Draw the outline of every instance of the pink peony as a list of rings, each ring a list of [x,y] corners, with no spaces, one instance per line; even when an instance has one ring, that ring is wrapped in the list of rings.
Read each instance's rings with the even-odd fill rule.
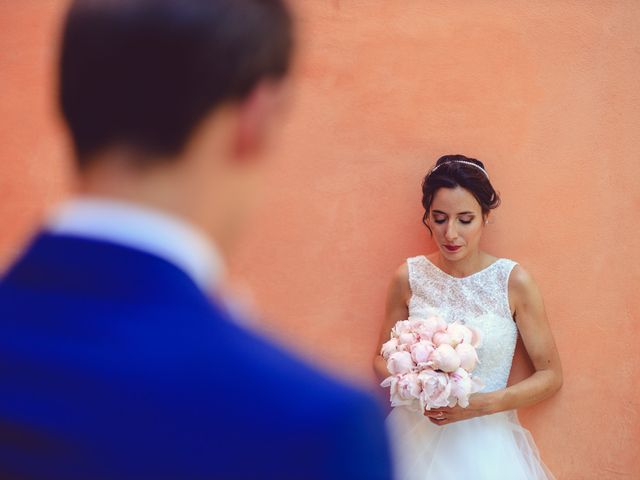
[[[381,348],[381,353],[382,357],[386,360],[392,354],[397,352],[398,350],[398,339],[396,338],[391,338],[391,339],[383,344]]]
[[[411,355],[414,362],[419,365],[423,364],[425,365],[429,361],[430,357],[434,350],[433,346],[431,342],[423,341],[419,341],[411,346]]]
[[[389,371],[392,375],[407,373],[415,366],[412,360],[410,352],[400,351],[402,352],[397,352],[390,355],[387,361],[387,367]]]
[[[471,344],[465,343],[460,343],[455,349],[460,359],[460,367],[464,369],[468,372],[473,371],[479,361],[476,350]]]
[[[449,406],[452,407],[458,404],[465,409],[469,405],[468,398],[471,393],[473,387],[469,373],[461,367],[450,375],[451,391]]]
[[[421,392],[421,385],[418,379],[418,375],[415,373],[407,373],[399,377],[397,386],[399,398],[403,400],[407,400],[411,401],[418,400]]]
[[[417,326],[416,329],[416,333],[418,336],[419,340],[431,342],[433,334],[433,332],[427,329],[422,326]]]
[[[383,387],[390,387],[390,399],[392,407],[405,406],[409,406],[414,402],[411,399],[407,400],[402,398],[400,394],[399,387],[400,375],[395,375],[386,378],[380,385]]]
[[[399,344],[405,344],[410,345],[416,342],[417,340],[417,336],[415,333],[411,332],[406,332],[399,335],[398,340]]]
[[[465,369],[460,368],[449,375],[451,389],[449,406],[452,407],[457,404],[464,408],[468,407],[470,395],[479,391],[484,387],[482,382],[468,373]]]
[[[451,345],[452,341],[451,337],[448,333],[444,332],[437,332],[432,336],[432,341],[435,346],[445,345]]]
[[[411,322],[408,320],[400,320],[402,321],[398,321],[392,329],[391,333],[392,337],[398,337],[402,334],[411,332]]]
[[[435,349],[431,357],[434,367],[445,372],[452,372],[460,367],[460,359],[458,355],[451,345],[446,344],[442,344]]]
[[[442,332],[446,331],[447,327],[447,324],[445,320],[438,316],[432,316],[426,319],[426,320],[429,324],[434,325],[435,329],[435,332]]]
[[[394,375],[388,377],[382,381],[380,385],[383,387],[389,387],[390,391],[390,396],[391,406],[394,407],[404,405],[410,405],[411,403],[410,401],[404,402],[400,399],[398,389],[399,375]]]
[[[446,322],[439,317],[435,316],[431,316],[426,319],[412,318],[413,330],[419,335],[421,339],[426,340],[431,340],[435,332],[442,332],[446,331]]]
[[[447,332],[451,339],[451,345],[455,348],[458,344],[463,343],[471,343],[472,337],[472,332],[469,328],[464,325],[454,322],[448,326]]]
[[[413,407],[420,398],[421,386],[417,374],[413,373],[409,373],[402,375],[394,375],[387,378],[380,384],[383,387],[390,387],[390,399],[392,407],[405,406]]]
[[[448,406],[451,387],[448,375],[444,373],[435,371],[430,369],[425,369],[417,375],[422,387],[422,393],[420,394],[421,410]]]

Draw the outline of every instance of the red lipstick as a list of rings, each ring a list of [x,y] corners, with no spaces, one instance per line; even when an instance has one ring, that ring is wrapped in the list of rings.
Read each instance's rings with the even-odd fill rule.
[[[444,245],[444,246],[448,251],[453,252],[454,252],[461,248],[461,246],[457,245]]]

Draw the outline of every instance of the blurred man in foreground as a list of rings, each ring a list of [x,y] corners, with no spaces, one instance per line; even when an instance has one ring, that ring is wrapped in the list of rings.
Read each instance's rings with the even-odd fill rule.
[[[197,479],[212,478],[389,479],[389,464],[380,411],[369,397],[322,374],[239,326],[218,299],[225,255],[233,244],[261,181],[262,159],[282,101],[283,80],[289,67],[292,43],[290,14],[280,0],[77,0],[72,3],[65,23],[60,65],[60,102],[74,146],[78,176],[74,196],[58,208],[0,283],[0,478],[154,478]]]

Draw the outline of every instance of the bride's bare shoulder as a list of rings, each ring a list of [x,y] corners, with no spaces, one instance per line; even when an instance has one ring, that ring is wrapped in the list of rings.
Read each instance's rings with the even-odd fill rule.
[[[389,294],[406,300],[410,297],[411,289],[409,279],[409,270],[407,262],[405,261],[397,267],[391,279],[389,287]]]
[[[392,282],[407,282],[409,275],[409,269],[406,261],[400,264],[395,270],[392,278]]]

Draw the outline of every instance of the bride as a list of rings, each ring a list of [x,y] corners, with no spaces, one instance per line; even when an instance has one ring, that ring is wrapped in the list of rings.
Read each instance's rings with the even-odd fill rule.
[[[390,284],[378,349],[389,339],[391,329],[397,321],[409,318],[425,318],[437,313],[449,323],[455,320],[468,324],[483,333],[483,341],[477,352],[480,362],[473,374],[484,383],[484,388],[470,397],[468,407],[436,408],[417,414],[404,407],[394,407],[386,420],[396,461],[398,478],[409,480],[525,480],[554,478],[542,462],[529,432],[518,423],[516,409],[542,401],[555,393],[562,385],[561,364],[539,290],[530,274],[513,260],[495,257],[481,250],[479,244],[491,212],[501,202],[481,161],[460,155],[448,155],[440,158],[424,179],[422,188],[423,220],[439,249],[432,255],[411,257],[398,268]],[[536,372],[517,384],[506,386],[519,332]],[[373,360],[376,373],[381,381],[390,375],[383,357],[379,355]]]

